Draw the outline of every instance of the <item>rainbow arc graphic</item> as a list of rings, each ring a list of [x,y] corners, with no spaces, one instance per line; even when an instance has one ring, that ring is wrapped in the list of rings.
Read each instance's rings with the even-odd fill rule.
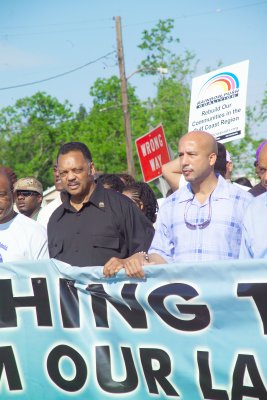
[[[206,99],[214,96],[221,95],[228,92],[239,88],[239,81],[236,75],[232,73],[228,72],[224,72],[217,74],[212,77],[206,81],[204,85],[201,88],[199,94],[199,98],[204,99]]]

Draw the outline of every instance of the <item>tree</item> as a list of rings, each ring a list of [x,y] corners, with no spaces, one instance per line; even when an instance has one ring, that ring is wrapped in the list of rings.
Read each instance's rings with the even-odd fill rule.
[[[76,119],[79,121],[81,121],[85,119],[87,115],[87,111],[85,107],[83,106],[85,105],[80,104],[78,112],[76,114]]]
[[[264,122],[263,111],[262,109],[264,100],[263,101],[258,109],[257,106],[247,107],[246,112],[246,117],[245,138],[224,144],[231,155],[234,163],[234,169],[233,174],[235,179],[236,178],[241,176],[245,176],[252,180],[256,177],[254,164],[255,158],[255,152],[260,143],[267,138],[255,136],[254,132],[258,130],[259,125],[260,125]]]
[[[87,144],[95,158],[95,162],[97,169],[103,172],[122,172],[127,170],[124,129],[122,109],[122,102],[119,77],[113,76],[107,79],[97,79],[90,90],[90,94],[93,98],[93,107],[80,124],[77,131],[79,138]],[[148,117],[146,109],[136,95],[133,87],[129,85],[128,92],[130,107],[133,140],[143,134],[148,130]],[[137,156],[135,153],[135,161],[137,166]]]
[[[164,21],[161,19],[151,31],[145,30],[142,34],[142,42],[138,47],[146,53],[146,57],[141,62],[139,67],[143,75],[154,74],[159,67],[163,67],[168,69],[168,78],[162,77],[157,84],[157,93],[155,99],[149,99],[150,109],[150,120],[152,125],[155,126],[161,123],[163,124],[168,143],[176,150],[179,137],[187,131],[190,102],[190,78],[196,67],[197,62],[194,54],[189,51],[185,51],[183,55],[179,55],[178,45],[180,42],[179,38],[174,38],[171,33],[174,27],[174,22],[171,18]]]
[[[196,68],[197,62],[195,55],[187,50],[181,55],[178,49],[180,39],[173,37],[172,32],[174,28],[174,22],[171,18],[166,20],[161,20],[149,31],[143,30],[141,43],[138,47],[145,52],[145,57],[140,63],[139,68],[143,75],[152,74],[156,74],[156,69],[160,67],[165,67],[169,70],[168,78],[163,77],[157,84],[157,93],[155,99],[149,99],[148,103],[150,107],[150,121],[152,126],[155,126],[162,122],[166,135],[168,143],[176,153],[178,138],[187,131],[190,106],[190,84],[192,75]],[[235,168],[233,172],[237,175],[243,175],[254,176],[254,168],[255,150],[262,139],[255,139],[252,134],[255,127],[267,120],[267,89],[264,98],[260,106],[260,111],[255,107],[247,107],[247,122],[245,130],[246,134],[244,139],[225,144],[234,159]],[[221,59],[215,68],[219,68],[222,64]],[[211,67],[207,67],[206,72],[210,71]]]
[[[76,113],[72,112],[72,107],[68,101],[62,103],[47,94],[39,92],[32,96],[18,100],[14,106],[3,108],[0,112],[0,163],[10,167],[16,172],[18,177],[33,175],[41,180],[45,188],[53,184],[52,173],[52,166],[59,147],[63,142],[72,141],[83,141],[89,146],[95,159],[97,169],[107,172],[122,172],[127,170],[124,129],[120,81],[115,75],[107,79],[98,78],[90,89],[90,95],[93,99],[93,107],[88,112],[82,104]],[[138,67],[142,75],[156,74],[159,67],[164,67],[168,69],[168,77],[162,76],[156,83],[156,96],[142,103],[137,96],[134,87],[128,84],[128,92],[132,134],[133,141],[162,122],[168,142],[176,154],[178,138],[187,131],[189,112],[191,79],[197,64],[196,55],[187,50],[182,53],[179,48],[180,40],[172,35],[174,24],[173,19],[161,20],[150,30],[143,30],[141,38],[141,42],[138,47],[143,51],[144,57]],[[260,108],[252,107],[247,109],[246,137],[242,140],[225,144],[235,161],[235,171],[245,174],[253,174],[253,165],[255,150],[261,140],[253,138],[252,132],[255,127],[266,122],[267,116],[267,88]],[[136,168],[139,173],[137,178],[142,177],[135,148],[133,145]]]
[[[8,107],[1,110],[0,115],[0,125],[1,141],[0,156],[1,164],[11,167],[16,173],[18,177],[30,175],[34,176],[42,182],[44,188],[53,184],[52,173],[52,165],[59,145],[72,136],[71,130],[73,114],[69,102],[62,104],[55,99],[44,93],[38,92],[35,95],[18,100],[13,107]]]
[[[190,92],[189,88],[185,87],[179,82],[172,78],[164,79],[158,84],[156,97],[152,102],[151,117],[152,125],[157,126],[162,121],[168,142],[168,143],[173,149],[177,149],[178,138],[182,136],[187,130],[189,112],[190,102]]]
[[[260,105],[259,121],[262,123],[266,121],[267,119],[267,87],[266,85],[264,95]]]

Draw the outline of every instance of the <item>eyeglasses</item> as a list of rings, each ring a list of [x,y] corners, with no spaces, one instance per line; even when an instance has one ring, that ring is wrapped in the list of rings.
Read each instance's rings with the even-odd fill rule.
[[[39,193],[34,191],[26,190],[17,190],[16,193],[17,198],[19,196],[27,197],[39,195]]]
[[[192,223],[188,222],[187,217],[188,211],[195,197],[194,195],[193,198],[187,201],[187,202],[184,213],[184,221],[187,228],[192,230],[196,230],[197,228],[201,229],[205,229],[210,223],[211,221],[212,211],[211,202],[211,198],[212,192],[209,197],[209,209],[208,216],[207,220],[199,224],[190,224]]]

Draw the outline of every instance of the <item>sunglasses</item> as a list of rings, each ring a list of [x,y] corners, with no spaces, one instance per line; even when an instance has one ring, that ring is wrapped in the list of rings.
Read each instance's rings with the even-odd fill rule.
[[[184,213],[184,221],[187,228],[192,230],[201,229],[205,229],[210,224],[211,220],[212,213],[211,200],[211,193],[209,197],[209,209],[208,216],[207,220],[201,223],[197,224],[193,224],[188,221],[187,216],[188,211],[190,207],[191,206],[195,196],[193,196],[193,198],[187,201]]]
[[[17,198],[19,196],[27,197],[40,195],[39,194],[39,193],[34,191],[24,190],[17,190],[16,193]]]

